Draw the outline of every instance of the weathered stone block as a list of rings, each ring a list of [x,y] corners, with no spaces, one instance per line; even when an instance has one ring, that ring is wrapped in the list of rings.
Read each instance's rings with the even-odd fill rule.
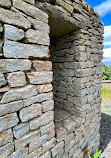
[[[13,141],[13,134],[11,129],[7,129],[9,130],[6,130],[0,133],[0,146],[2,146]]]
[[[31,22],[30,22],[23,16],[18,13],[16,13],[12,11],[1,8],[0,9],[0,22],[11,24],[22,28],[27,29],[31,27]]]
[[[29,155],[24,158],[31,158],[34,157],[32,158],[40,156],[42,152],[41,149],[42,148],[39,148],[37,149],[29,154]]]
[[[0,32],[3,32],[3,27],[1,23],[0,24]]]
[[[52,152],[48,151],[43,155],[38,158],[51,158],[51,153]]]
[[[61,142],[54,147],[51,151],[52,151],[52,155],[53,157],[57,155],[61,150],[62,152],[62,150],[64,146],[64,142],[63,141]]]
[[[34,60],[33,63],[33,68],[37,71],[48,71],[52,70],[52,62],[50,61],[44,61],[38,60]]]
[[[24,107],[25,107],[38,102],[38,103],[42,103],[40,102],[51,100],[53,97],[53,93],[51,92],[47,93],[39,94],[38,95],[24,100]]]
[[[53,122],[52,122],[48,124],[44,126],[43,126],[40,128],[41,134],[42,135],[46,134],[51,131],[54,130],[54,126],[55,127]]]
[[[14,73],[9,73],[7,77],[8,81],[10,87],[15,87],[24,86],[26,83],[25,73],[23,72],[12,72]]]
[[[14,59],[0,59],[0,72],[6,73],[7,72],[11,72],[21,70],[19,71],[23,71],[30,70],[31,66],[31,61],[30,60],[26,60],[20,59],[22,60]]]
[[[26,123],[21,123],[14,127],[13,128],[14,137],[17,139],[21,138],[23,136],[29,132],[29,125],[26,121]]]
[[[17,100],[28,98],[32,96],[37,95],[38,92],[37,91],[35,86],[31,85],[27,85],[26,87],[13,89],[5,93],[2,98],[1,103],[6,103]]]
[[[64,129],[61,125],[60,127],[56,127],[56,138],[58,142],[60,142],[66,139],[67,133],[66,129]]]
[[[24,31],[21,29],[17,29],[19,28],[9,25],[5,24],[4,27],[4,38],[8,40],[18,41],[24,38]]]
[[[7,82],[3,74],[1,72],[0,74],[0,87],[6,84]]]
[[[92,75],[92,68],[89,68],[85,69],[76,69],[75,72],[75,76],[78,77],[84,77]]]
[[[3,93],[9,91],[9,87],[7,86],[0,88],[0,93]]]
[[[14,142],[10,143],[6,145],[1,147],[0,150],[0,158],[5,158],[9,156],[7,155],[10,155],[14,150]]]
[[[22,108],[23,106],[23,101],[15,101],[17,102],[13,102],[6,104],[0,104],[0,116],[2,116],[9,113],[15,112]]]
[[[21,138],[17,140],[15,140],[15,150],[19,150],[23,148],[29,144],[30,143],[34,141],[34,140],[39,138],[40,137],[40,133],[39,130],[37,130],[32,132],[28,134],[27,134]]]
[[[35,4],[35,1],[33,0],[22,0],[33,5]]]
[[[38,44],[45,45],[49,46],[50,45],[50,41],[48,33],[43,31],[38,30],[34,30],[30,29],[25,33],[25,42],[28,43],[33,43]]]
[[[12,113],[7,115],[6,115],[2,117],[0,117],[0,132],[2,132],[2,131],[14,126],[17,125],[18,121],[19,123],[19,120],[16,113]]]
[[[37,86],[37,90],[40,94],[41,93],[52,91],[52,84],[45,84],[41,85],[39,85]]]
[[[24,108],[21,110],[20,111],[19,116],[22,122],[24,122],[36,117],[42,114],[42,109],[41,104],[34,104],[29,107]]]
[[[0,0],[0,7],[9,8],[11,7],[11,1],[9,0]]]
[[[48,135],[46,133],[45,135],[41,136],[43,137],[37,138],[37,141],[35,138],[35,141],[29,144],[29,152],[31,152],[35,150],[40,147],[47,142],[48,138]]]
[[[48,100],[50,101],[46,101],[42,103],[43,112],[49,111],[54,109],[54,101],[52,100]]]
[[[50,71],[45,72],[47,71],[43,71],[41,72],[35,72],[27,73],[27,77],[28,77],[30,83],[33,84],[39,84],[50,83],[52,80],[53,73],[54,72]]]
[[[32,57],[41,58],[48,58],[49,56],[49,48],[47,46],[37,45],[25,44],[12,41],[5,41],[3,49],[4,56],[8,58],[28,58]]]
[[[33,130],[38,128],[49,123],[53,121],[54,115],[53,111],[48,111],[50,112],[47,112],[43,114],[39,117],[34,119],[29,122],[30,128],[30,130]]]
[[[42,147],[42,152],[44,153],[48,151],[55,146],[56,142],[56,138],[52,138],[52,139],[46,142]]]
[[[13,0],[13,6],[26,14],[41,21],[43,21],[47,23],[48,23],[48,15],[41,10],[29,4],[24,2],[21,0]]]
[[[9,158],[25,158],[28,154],[28,148],[23,148],[22,150],[13,152],[10,156],[7,157]]]

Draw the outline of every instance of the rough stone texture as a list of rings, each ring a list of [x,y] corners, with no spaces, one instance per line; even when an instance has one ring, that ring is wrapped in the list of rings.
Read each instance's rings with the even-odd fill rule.
[[[29,60],[25,60],[21,59],[23,60],[13,59],[0,59],[0,72],[6,72],[4,73],[8,72],[19,71],[17,70],[23,71],[30,70],[31,66],[31,61]]]
[[[11,90],[4,94],[2,99],[1,102],[2,103],[7,103],[11,101],[23,99],[36,95],[37,95],[37,91],[35,86],[31,85],[29,85],[27,86],[22,88],[14,89]]]
[[[38,85],[37,87],[37,91],[40,93],[48,92],[52,90],[52,84],[46,84],[42,85]]]
[[[17,87],[24,86],[27,82],[26,83],[25,73],[23,72],[12,72],[14,73],[9,73],[7,77],[8,82],[10,87]]]
[[[3,74],[1,72],[0,74],[0,87],[6,84],[7,82]]]
[[[33,0],[22,0],[33,5],[35,4],[35,1]]]
[[[19,158],[23,158],[27,156],[28,154],[28,148],[23,148],[22,150],[14,152],[9,156],[7,157],[10,158],[16,158],[14,157]]]
[[[3,158],[8,157],[8,155],[10,155],[14,150],[14,142],[13,142],[11,143],[10,143],[6,145],[1,147],[0,150],[0,157],[2,158],[5,157]]]
[[[29,125],[26,121],[26,123],[21,123],[14,127],[13,128],[14,137],[17,139],[18,139],[23,136],[29,132]]]
[[[0,32],[4,31],[3,30],[3,27],[1,23],[0,24]]]
[[[23,16],[18,13],[16,13],[12,11],[1,8],[0,9],[0,22],[6,23],[10,24],[15,25],[22,28],[27,29],[31,27],[31,23]]]
[[[18,29],[18,28],[10,25],[6,25],[5,23],[4,28],[4,38],[9,40],[18,41],[23,39],[24,37],[24,31],[22,29]]]
[[[41,21],[43,21],[47,23],[48,22],[48,18],[47,14],[42,11],[39,9],[29,4],[24,2],[21,0],[13,0],[13,6],[18,9],[30,16],[31,16]]]
[[[2,117],[0,117],[0,132],[2,132],[2,131],[14,126],[17,125],[17,124],[19,121],[16,113],[13,113],[6,115]]]
[[[8,58],[27,58],[31,57],[40,58],[48,58],[49,56],[49,50],[47,46],[37,45],[24,44],[12,41],[5,41],[3,49],[4,56]]]
[[[33,84],[40,84],[49,83],[52,81],[52,77],[53,73],[50,71],[45,72],[47,71],[45,71],[41,71],[43,72],[36,72],[28,73],[27,76],[29,80],[30,83]]]
[[[0,116],[2,116],[9,113],[15,112],[22,108],[23,106],[23,101],[15,101],[17,102],[13,102],[6,104],[0,104]]]
[[[34,104],[29,107],[24,108],[21,110],[20,111],[19,116],[22,122],[24,122],[36,117],[42,114],[42,109],[40,104]]]
[[[54,108],[54,101],[52,100],[48,101],[46,101],[42,103],[43,111],[44,112],[51,110],[55,109]]]
[[[0,7],[9,8],[11,7],[11,1],[9,0],[1,0],[0,3]]]
[[[48,71],[52,70],[52,62],[50,61],[46,61],[36,60],[34,61],[33,62],[33,68],[37,71]]]
[[[32,43],[44,45],[48,45],[48,47],[50,43],[49,38],[49,36],[47,32],[36,30],[29,29],[26,33],[25,36],[25,42],[28,43]]]

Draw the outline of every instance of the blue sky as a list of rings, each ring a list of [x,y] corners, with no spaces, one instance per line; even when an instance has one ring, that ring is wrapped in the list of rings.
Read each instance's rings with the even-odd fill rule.
[[[111,66],[111,0],[85,0],[85,2],[86,2],[90,5],[100,14],[100,18],[99,18],[104,24],[104,51],[103,49],[104,53],[104,58],[103,62],[106,63],[108,62],[109,65],[109,62]]]

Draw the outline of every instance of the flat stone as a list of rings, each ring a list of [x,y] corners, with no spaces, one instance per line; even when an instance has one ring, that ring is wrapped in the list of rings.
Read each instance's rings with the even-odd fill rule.
[[[22,0],[33,5],[35,5],[35,1],[33,0]]]
[[[0,88],[0,93],[3,93],[9,91],[9,87],[7,86]]]
[[[0,0],[0,7],[9,8],[11,7],[11,1],[9,0]]]
[[[64,129],[61,125],[60,127],[56,127],[56,136],[57,142],[62,142],[60,141],[66,140],[67,133],[66,129]]]
[[[36,117],[42,114],[42,111],[41,104],[34,104],[29,107],[24,108],[21,110],[20,111],[19,116],[22,122],[24,122]]]
[[[2,117],[0,117],[0,132],[2,132],[2,131],[14,126],[17,125],[18,121],[19,123],[19,120],[16,113],[12,113],[7,115],[6,115]]]
[[[0,104],[0,116],[4,116],[3,115],[17,111],[23,107],[23,101],[15,101],[17,102],[13,102],[6,104]]]
[[[40,21],[36,19],[30,18],[32,17],[27,17],[27,18],[32,24],[34,28],[34,29],[43,31],[48,33],[49,35],[50,31],[50,28],[48,24],[42,21]]]
[[[28,154],[28,148],[23,148],[22,150],[13,152],[10,156],[7,157],[9,158],[25,158]]]
[[[19,27],[25,29],[27,29],[31,27],[31,22],[30,22],[23,16],[18,13],[16,13],[10,10],[5,10],[7,9],[0,8],[0,22],[11,24]]]
[[[39,130],[37,130],[32,132],[28,134],[27,134],[21,138],[17,140],[15,140],[15,150],[19,150],[22,149],[30,143],[35,141],[34,140],[39,138],[40,137],[40,133]]]
[[[3,158],[7,158],[9,154],[10,155],[14,150],[14,142],[10,143],[6,145],[1,147],[0,150],[0,157]]]
[[[3,32],[3,27],[1,23],[0,24],[0,32]]]
[[[56,138],[53,138],[49,140],[42,146],[42,149],[43,153],[47,152],[48,151],[55,146],[56,142]]]
[[[33,157],[34,158],[36,156],[37,157],[41,155],[42,151],[41,152],[41,147],[32,152],[27,156],[24,158],[32,158]]]
[[[25,73],[23,72],[12,72],[14,73],[10,73],[7,75],[7,79],[10,87],[15,87],[24,86],[27,82],[26,83]]]
[[[29,144],[29,152],[31,152],[35,150],[40,147],[47,142],[48,138],[48,135],[46,133],[45,135],[41,136],[43,137],[37,138],[37,141],[35,138],[35,141]]]
[[[49,56],[49,50],[48,46],[37,45],[25,44],[12,41],[5,41],[3,49],[4,56],[8,58],[27,58],[31,57],[32,59],[32,57],[39,58],[48,58]]]
[[[48,71],[52,70],[52,62],[50,61],[44,61],[38,60],[34,60],[33,63],[33,68],[37,71]]]
[[[3,74],[1,72],[0,74],[0,87],[6,84],[7,82]]]
[[[30,83],[33,84],[39,84],[50,83],[52,81],[53,73],[52,71],[44,71],[40,72],[35,72],[27,73],[27,77],[28,77]]]
[[[41,134],[42,135],[46,134],[53,130],[54,130],[55,125],[54,127],[54,122],[52,122],[48,124],[44,126],[43,126],[40,128]]]
[[[4,38],[9,40],[18,41],[23,39],[24,37],[24,31],[21,29],[17,29],[19,28],[9,25],[5,24],[4,27]]]
[[[43,114],[39,117],[34,119],[29,122],[30,128],[30,130],[33,130],[38,128],[49,123],[53,121],[54,115],[53,111],[48,111],[50,112],[47,112]]]
[[[48,93],[38,94],[39,95],[26,99],[23,100],[24,104],[24,107],[28,106],[35,103],[40,103],[47,100],[47,101],[52,99],[53,97],[53,93],[51,92]]]
[[[82,77],[91,76],[92,74],[92,68],[88,68],[86,69],[76,69],[75,72],[75,76],[78,77]]]
[[[43,110],[43,112],[49,111],[54,109],[54,101],[53,100],[49,100],[49,101],[42,102],[42,105],[41,103]]]
[[[4,131],[0,133],[0,146],[2,146],[9,143],[13,141],[13,134],[11,128],[9,129]]]
[[[13,89],[5,93],[2,98],[1,103],[6,103],[17,100],[28,98],[32,96],[37,95],[38,92],[37,91],[35,86],[31,85],[27,85],[26,87]]]
[[[52,155],[53,157],[57,155],[61,150],[62,152],[62,150],[64,146],[64,142],[63,141],[61,142],[54,147],[51,151],[52,151]]]
[[[25,42],[28,43],[33,43],[38,44],[45,45],[49,46],[50,45],[50,41],[48,33],[43,31],[38,30],[34,30],[30,29],[25,33]]]
[[[29,4],[24,2],[25,1],[19,0],[13,0],[13,6],[19,10],[32,17],[38,19],[36,20],[44,21],[44,22],[48,23],[48,15],[41,10]]]
[[[44,155],[43,155],[38,158],[51,158],[51,152],[47,151]]]
[[[40,94],[41,93],[52,91],[52,84],[45,84],[41,85],[39,85],[37,86],[37,90]]]
[[[31,66],[31,61],[30,60],[20,59],[21,60],[17,59],[0,59],[0,72],[6,73],[7,72],[11,72],[21,70],[19,71],[23,71],[30,70]]]

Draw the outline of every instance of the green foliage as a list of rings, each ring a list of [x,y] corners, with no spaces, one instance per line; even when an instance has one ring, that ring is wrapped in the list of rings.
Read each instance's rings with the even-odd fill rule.
[[[102,100],[104,101],[108,100],[106,101],[111,101],[111,89],[106,88],[108,87],[102,86],[102,91],[101,89],[102,93]]]
[[[102,68],[102,73],[103,71],[102,76],[102,80],[111,80],[111,66],[107,66],[104,64]]]
[[[96,150],[95,154],[90,154],[92,155],[88,154],[89,158],[100,158],[101,152],[103,151],[99,150],[101,151]]]

